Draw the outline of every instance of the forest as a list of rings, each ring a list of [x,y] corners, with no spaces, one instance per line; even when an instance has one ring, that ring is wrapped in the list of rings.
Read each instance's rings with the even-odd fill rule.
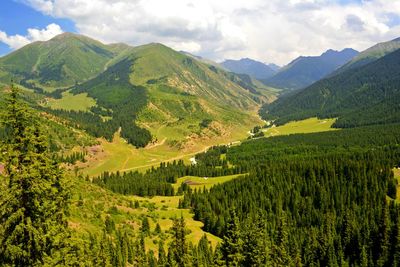
[[[159,168],[150,170],[145,174],[134,173],[120,174],[105,174],[93,181],[122,194],[159,195],[185,194],[180,204],[180,208],[192,208],[195,219],[203,222],[205,230],[223,238],[224,242],[215,252],[214,259],[220,253],[223,266],[398,266],[400,259],[400,209],[396,201],[397,182],[391,169],[400,166],[400,124],[380,126],[371,126],[324,133],[301,134],[248,141],[237,147],[215,147],[195,157],[199,166],[185,166],[182,162],[162,164]],[[175,182],[177,177],[189,175],[206,175],[211,178],[230,173],[244,173],[242,177],[206,190],[192,190],[186,185],[177,193],[168,185]]]
[[[158,252],[146,249],[144,238],[151,234],[147,217],[142,218],[139,236],[127,225],[118,225],[109,215],[105,219],[101,236],[89,232],[76,236],[66,220],[71,193],[58,163],[85,159],[85,153],[74,153],[67,157],[56,157],[49,147],[47,134],[41,130],[38,114],[30,109],[19,97],[18,89],[12,88],[5,101],[6,107],[2,120],[3,125],[1,162],[5,164],[5,172],[1,174],[0,219],[0,266],[400,266],[400,210],[397,193],[398,184],[392,170],[400,166],[400,124],[379,125],[345,129],[339,131],[274,137],[246,141],[237,146],[217,146],[197,155],[195,165],[185,165],[183,161],[164,163],[145,172],[105,173],[92,180],[93,184],[123,195],[156,196],[183,195],[178,207],[191,209],[195,219],[204,222],[203,229],[221,238],[220,244],[213,248],[205,235],[196,245],[187,240],[188,231],[183,218],[175,217],[169,233],[171,237],[167,242],[158,242]],[[176,193],[171,185],[180,177],[189,175],[215,177],[233,174],[244,174],[238,178],[208,189],[194,190],[184,183]],[[153,233],[161,234],[159,224]]]
[[[333,127],[342,128],[346,128],[377,124],[383,124],[398,123],[400,117],[398,101],[400,92],[398,86],[400,79],[399,71],[400,67],[400,51],[398,50],[364,66],[348,70],[338,74],[333,74],[311,85],[303,90],[293,91],[281,97],[270,105],[266,104],[260,111],[260,115],[267,120],[275,120],[276,125],[280,125],[293,120],[299,120],[315,116],[322,118],[338,118]]]

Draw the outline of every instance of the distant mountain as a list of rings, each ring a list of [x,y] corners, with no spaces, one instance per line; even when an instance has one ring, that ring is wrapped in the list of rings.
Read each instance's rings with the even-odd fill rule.
[[[232,72],[239,74],[246,74],[251,76],[259,80],[263,80],[267,79],[275,74],[279,68],[279,66],[272,64],[267,65],[267,64],[247,58],[244,58],[239,60],[226,60],[220,64],[223,66],[223,67]]]
[[[346,64],[339,69],[334,73],[339,73],[344,71],[350,69],[363,66],[374,61],[398,49],[400,49],[400,38],[398,38],[391,41],[380,43],[377,44],[360,53],[357,55],[351,60]]]
[[[263,81],[267,84],[274,87],[285,89],[300,89],[306,87],[330,74],[338,68],[346,63],[359,53],[355,50],[348,48],[341,51],[328,50],[320,56],[300,57],[296,59],[286,66],[282,68],[279,72],[270,78]]]
[[[340,119],[334,125],[338,127],[350,127],[362,125],[383,124],[387,123],[400,122],[400,49],[366,65],[358,68],[349,69],[335,76],[327,78],[317,82],[309,87],[286,96],[278,100],[270,105],[264,106],[262,116],[269,119],[277,119],[277,123],[281,124],[291,120],[297,120],[315,116],[324,117],[337,117]]]
[[[71,121],[95,137],[104,137],[111,140],[115,132],[120,129],[121,136],[136,146],[143,147],[153,139],[162,140],[166,139],[175,144],[179,141],[187,142],[194,138],[209,138],[213,136],[228,136],[237,130],[237,125],[253,125],[260,122],[256,112],[260,105],[275,99],[278,91],[268,87],[246,75],[239,75],[226,71],[203,60],[176,51],[161,44],[151,44],[135,47],[122,44],[106,45],[84,36],[73,34],[62,34],[46,42],[38,42],[24,47],[0,59],[0,81],[8,82],[10,77],[27,88],[33,89],[44,102],[64,97],[64,92],[74,95],[83,93],[96,102],[96,106],[92,106],[89,112],[81,112],[45,109],[55,115]],[[158,131],[167,126],[168,131]]]
[[[103,71],[107,63],[120,53],[129,48],[129,46],[121,44],[106,45],[85,36],[71,33],[63,33],[46,42],[35,42],[24,47],[10,54],[0,58],[0,66],[4,73],[0,73],[0,79],[8,81],[12,78],[16,81],[24,84],[27,86],[46,87],[61,87],[70,86],[94,77]]]
[[[276,72],[278,72],[281,68],[281,67],[273,63],[268,63],[270,64],[266,64],[266,65]]]

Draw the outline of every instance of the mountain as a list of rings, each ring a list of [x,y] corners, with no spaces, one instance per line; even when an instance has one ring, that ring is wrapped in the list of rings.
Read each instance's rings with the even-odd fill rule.
[[[307,88],[289,95],[280,99],[272,104],[263,108],[264,112],[262,115],[266,118],[278,119],[276,123],[280,124],[292,120],[297,120],[314,116],[325,117],[337,117],[339,118],[335,124],[336,127],[350,127],[362,125],[382,124],[396,122],[400,122],[400,108],[399,104],[400,96],[400,50],[395,51],[371,63],[361,67],[347,70],[335,76],[324,79],[314,84]]]
[[[296,59],[286,66],[281,69],[277,74],[268,79],[264,80],[265,83],[273,87],[285,89],[299,89],[304,88],[323,78],[350,60],[359,53],[352,49],[348,48],[341,51],[328,50],[320,56],[300,57]]]
[[[274,71],[277,72],[281,69],[281,67],[273,63],[268,63],[270,64],[265,64],[269,67]]]
[[[2,71],[0,71],[0,80],[9,81],[11,77],[16,81],[30,87],[37,87],[46,89],[48,87],[67,87],[86,80],[95,76],[102,72],[109,61],[123,51],[130,47],[126,45],[116,44],[108,46],[85,36],[71,33],[64,33],[44,42],[34,42],[10,54],[0,58],[0,64]]]
[[[391,41],[379,43],[358,54],[351,60],[339,69],[338,69],[337,73],[350,69],[363,66],[376,60],[398,49],[400,49],[400,38],[398,38]]]
[[[173,136],[179,140],[185,139],[194,132],[202,134],[203,126],[215,127],[214,131],[221,135],[223,131],[230,132],[230,127],[249,118],[247,111],[256,109],[261,103],[268,102],[274,93],[260,84],[256,84],[253,80],[230,73],[199,61],[194,58],[175,51],[161,44],[150,44],[134,48],[124,57],[95,78],[76,86],[71,92],[75,94],[86,93],[97,101],[98,105],[107,110],[113,110],[113,119],[120,121],[129,115],[138,125],[150,131],[160,140],[173,137],[169,134],[156,136],[160,129],[167,125],[171,129],[177,129]]]
[[[277,65],[273,64],[266,65],[264,63],[247,58],[244,58],[239,60],[226,60],[220,64],[223,66],[223,67],[232,72],[239,74],[246,74],[251,76],[259,80],[264,80],[269,78],[275,74],[279,68]]]
[[[151,44],[135,47],[122,44],[106,45],[84,36],[66,33],[58,36],[46,42],[38,42],[24,47],[0,59],[0,78],[14,77],[16,82],[34,90],[38,95],[40,100],[37,104],[47,112],[72,122],[74,126],[85,130],[91,135],[111,140],[117,131],[130,143],[138,147],[146,146],[151,141],[166,140],[172,145],[183,145],[197,138],[204,139],[235,134],[239,126],[245,129],[260,122],[255,113],[260,105],[275,99],[278,91],[268,87],[247,75],[236,75],[206,62],[176,51],[161,44]],[[64,110],[52,110],[46,103],[53,101],[64,101]],[[80,109],[79,102],[70,102],[77,96],[86,105]]]

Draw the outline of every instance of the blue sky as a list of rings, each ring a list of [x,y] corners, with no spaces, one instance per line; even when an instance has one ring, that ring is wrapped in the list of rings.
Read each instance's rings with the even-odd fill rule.
[[[377,43],[400,37],[400,0],[242,0],[67,0],[1,0],[0,11],[0,56],[34,41],[47,40],[58,34],[67,31],[83,34],[106,43],[123,42],[136,46],[152,42],[159,42],[178,50],[184,50],[217,61],[229,58],[236,59],[247,57],[269,63],[286,64],[298,56],[318,55],[329,49],[341,50],[350,47],[360,51]]]
[[[68,31],[75,32],[76,30],[73,21],[69,19],[65,19],[55,18],[51,16],[46,15],[21,2],[17,1],[9,0],[2,0],[0,8],[0,31],[4,31],[9,35],[26,35],[29,28],[40,29],[44,28],[51,23],[55,23],[59,25],[64,31]],[[0,55],[3,55],[11,51],[10,47],[6,44],[0,41]]]

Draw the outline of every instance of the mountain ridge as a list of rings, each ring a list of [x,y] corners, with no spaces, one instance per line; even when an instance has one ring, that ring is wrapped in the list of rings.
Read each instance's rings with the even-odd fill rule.
[[[34,90],[38,95],[52,99],[57,98],[63,99],[65,92],[69,95],[85,95],[97,104],[88,111],[56,110],[46,107],[46,111],[71,121],[96,137],[104,137],[111,141],[115,132],[120,129],[121,136],[136,146],[142,147],[153,140],[162,140],[166,138],[173,143],[177,141],[186,142],[187,138],[195,134],[199,136],[229,134],[237,124],[256,124],[259,120],[256,116],[257,107],[274,99],[278,92],[247,76],[234,74],[185,54],[176,51],[160,43],[152,43],[135,47],[123,44],[114,44],[106,45],[89,37],[68,33],[64,33],[48,41],[29,45],[14,52],[9,56],[0,59],[0,80],[8,75],[17,77],[16,82]],[[167,126],[172,129],[176,129],[176,133],[160,133],[159,129]],[[31,64],[21,65],[21,59],[31,59]],[[45,68],[50,61],[56,68]],[[47,61],[50,54],[55,56]],[[211,133],[209,127],[213,127]]]
[[[246,74],[251,76],[259,80],[264,80],[274,75],[277,71],[276,69],[278,66],[274,64],[270,66],[259,61],[248,58],[244,58],[237,60],[227,59],[221,63],[221,66],[235,73],[240,74]]]
[[[378,43],[371,47],[363,51],[357,55],[355,57],[332,74],[333,75],[337,74],[346,70],[354,68],[361,67],[378,59],[400,48],[400,37],[390,41]]]
[[[301,56],[295,59],[285,66],[280,69],[280,71],[270,78],[263,80],[264,83],[273,87],[285,89],[300,89],[306,87],[328,75],[339,67],[347,62],[358,53],[356,50],[350,48],[346,48],[340,51],[337,51],[330,49],[326,51],[319,56]]]
[[[270,105],[263,108],[263,114],[265,118],[275,118],[279,124],[292,120],[297,120],[313,116],[324,117],[338,117],[335,127],[352,127],[364,125],[378,124],[382,124],[394,122],[399,122],[400,112],[396,99],[400,99],[400,93],[398,85],[400,82],[400,49],[399,49],[379,59],[361,67],[346,70],[336,75],[324,79],[300,91],[291,94],[282,98]]]

